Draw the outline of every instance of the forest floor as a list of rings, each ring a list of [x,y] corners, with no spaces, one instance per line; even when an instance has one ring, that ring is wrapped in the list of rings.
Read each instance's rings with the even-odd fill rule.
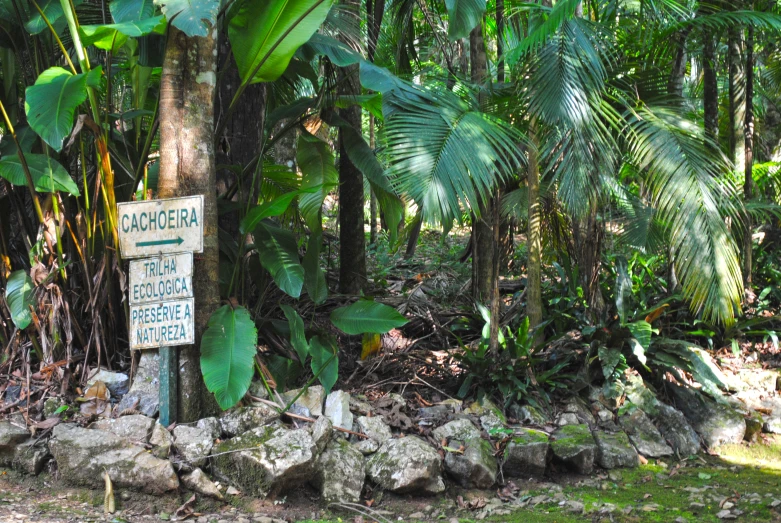
[[[199,501],[189,508],[186,520],[201,523],[270,523],[274,520],[301,523],[357,523],[402,521],[411,523],[441,521],[450,523],[531,521],[545,523],[612,522],[716,522],[725,520],[781,522],[781,436],[756,443],[726,446],[719,449],[717,455],[702,455],[680,462],[656,460],[635,469],[616,470],[591,476],[553,475],[542,481],[510,481],[495,491],[464,490],[453,486],[443,496],[430,498],[387,495],[372,508],[360,508],[364,515],[342,509],[324,509],[318,505],[316,492],[303,487],[273,501],[237,496],[224,503]],[[150,522],[183,520],[175,514],[190,494],[155,497],[116,489],[117,513],[103,514],[104,492],[67,487],[46,473],[36,478],[23,477],[0,468],[0,523]]]

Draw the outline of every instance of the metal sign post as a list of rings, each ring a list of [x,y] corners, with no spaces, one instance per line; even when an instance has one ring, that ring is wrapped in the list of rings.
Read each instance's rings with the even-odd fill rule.
[[[118,204],[118,221],[120,246],[123,258],[131,259],[129,285],[130,320],[129,333],[131,350],[159,348],[160,365],[159,378],[159,400],[160,424],[167,426],[176,421],[177,411],[178,363],[177,345],[189,345],[195,342],[194,335],[193,252],[203,252],[203,195],[189,197],[131,202]]]

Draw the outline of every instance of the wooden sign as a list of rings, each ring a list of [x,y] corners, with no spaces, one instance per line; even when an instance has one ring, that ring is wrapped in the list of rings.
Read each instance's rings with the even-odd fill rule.
[[[195,342],[194,331],[194,298],[187,299],[131,305],[130,310],[130,346],[131,350],[191,344]]]
[[[192,277],[193,273],[193,253],[186,253],[167,255],[162,255],[158,257],[133,260],[130,263],[129,280],[130,284],[128,293],[130,304],[137,304],[172,300],[193,297]]]
[[[189,197],[155,200],[150,200],[122,203],[118,204],[118,216],[117,223],[122,257],[126,259],[148,257],[166,254],[189,252],[203,252],[203,195]]]

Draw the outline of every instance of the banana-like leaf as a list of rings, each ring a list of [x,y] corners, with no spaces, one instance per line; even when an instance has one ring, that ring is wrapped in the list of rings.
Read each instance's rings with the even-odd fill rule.
[[[261,264],[269,273],[282,291],[295,298],[300,297],[304,282],[304,270],[299,260],[298,246],[292,232],[266,223],[259,223],[255,229],[255,244]]]
[[[275,199],[252,208],[243,219],[240,226],[240,230],[243,234],[254,230],[259,223],[266,218],[278,216],[284,213],[296,197],[302,194],[308,194],[316,192],[320,187],[314,186],[286,193]]]
[[[30,308],[33,304],[32,298],[33,282],[26,272],[22,270],[12,272],[7,281],[7,286],[5,292],[5,299],[11,313],[11,318],[18,329],[23,330],[31,323],[32,319]]]
[[[170,23],[190,37],[195,36],[206,37],[215,24],[220,4],[220,0],[154,0],[155,5],[160,6],[163,13]]]
[[[319,381],[328,394],[338,379],[338,350],[336,345],[333,340],[329,338],[323,339],[319,336],[315,336],[310,340],[311,356],[312,354],[311,365],[313,373],[318,376]]]
[[[27,153],[31,152],[33,146],[38,138],[34,131],[27,125],[22,124],[16,127],[15,128],[16,135],[23,152]],[[17,153],[17,146],[10,133],[5,133],[0,140],[0,156],[4,158],[18,154]]]
[[[334,165],[334,158],[330,148],[325,142],[307,133],[302,133],[299,137],[297,146],[296,157],[297,163],[302,173],[302,187],[312,191],[307,194],[301,196],[299,207],[303,217],[310,229],[321,228],[321,208],[324,200],[328,193],[338,182],[338,174]]]
[[[324,302],[328,296],[328,287],[324,272],[320,264],[320,252],[322,244],[322,230],[312,230],[308,242],[307,250],[303,258],[302,263],[305,273],[305,286],[307,293],[315,304],[320,304]]]
[[[445,4],[448,12],[448,35],[451,40],[456,40],[468,36],[471,30],[475,28],[481,21],[486,9],[486,0],[445,0]]]
[[[82,40],[85,45],[93,45],[99,49],[108,50],[115,50],[122,46],[129,36],[135,38],[153,33],[163,34],[165,30],[165,17],[161,15],[154,17],[142,20],[103,25],[88,25],[80,26],[82,36]]]
[[[330,319],[335,326],[347,334],[354,335],[369,333],[376,333],[381,334],[386,333],[395,328],[401,327],[407,323],[407,319],[392,307],[377,302],[366,300],[360,300],[350,305],[336,309],[330,314]]]
[[[61,0],[44,0],[37,3],[41,9],[49,22],[54,26],[64,14]],[[30,4],[30,10],[31,16],[25,24],[25,28],[29,33],[34,35],[48,29],[47,25],[44,19],[36,9]],[[84,0],[73,0],[74,7],[81,5]]]
[[[47,155],[39,154],[25,153],[24,156],[36,190],[40,192],[51,193],[57,191],[63,191],[75,196],[80,196],[80,190],[69,174],[57,161]],[[19,157],[15,155],[0,159],[0,177],[4,178],[14,186],[26,186],[26,177]]]
[[[310,348],[305,336],[305,330],[303,321],[299,314],[293,308],[283,303],[281,307],[288,321],[290,332],[290,341],[297,354],[302,365],[304,364],[310,352]]]
[[[232,49],[239,71],[243,83],[271,82],[279,78],[285,71],[296,50],[303,44],[307,42],[324,21],[334,0],[264,0],[262,1],[244,1],[230,21],[228,32]]]
[[[26,89],[25,109],[29,124],[36,133],[50,146],[57,152],[61,151],[64,139],[70,134],[74,121],[74,114],[77,107],[86,100],[88,87],[98,87],[102,73],[101,67],[97,67],[88,73],[74,75],[70,72],[60,67],[52,67],[43,72],[36,80],[35,84]]]
[[[147,19],[152,17],[154,13],[154,4],[153,0],[113,0],[109,5],[110,12],[115,23],[120,23],[137,21]]]
[[[254,359],[256,354],[257,332],[255,325],[248,311],[242,307],[234,309],[229,305],[225,305],[212,314],[201,340],[201,369],[207,389],[214,394],[218,403],[223,410],[227,410],[241,400],[249,388],[254,372]]]

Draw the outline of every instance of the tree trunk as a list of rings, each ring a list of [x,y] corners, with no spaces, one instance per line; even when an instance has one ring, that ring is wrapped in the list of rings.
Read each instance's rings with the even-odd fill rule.
[[[529,319],[530,327],[535,328],[543,322],[543,304],[541,290],[542,267],[541,226],[541,208],[539,199],[540,181],[539,165],[536,148],[530,148],[527,171],[528,201],[528,218],[527,233],[528,257],[527,280],[527,315]],[[541,333],[537,333],[534,339],[538,342],[542,341]],[[536,137],[532,132],[532,143],[536,147]]]
[[[604,229],[598,218],[597,207],[593,205],[589,215],[583,219],[573,219],[573,233],[577,266],[580,274],[580,283],[583,290],[585,300],[589,307],[592,321],[598,323],[602,320],[602,316],[605,311],[605,304],[599,283],[599,277],[601,269],[601,261],[602,245],[604,237]]]
[[[377,223],[377,216],[378,212],[377,203],[377,199],[372,189],[370,192],[370,245],[375,245],[377,241],[378,230]],[[375,124],[374,114],[369,114],[369,145],[372,150],[376,148],[375,130],[374,128]]]
[[[505,20],[504,7],[504,0],[496,0],[496,22],[497,40],[496,44],[497,48],[497,82],[500,84],[504,83],[505,79],[504,47],[504,43],[503,39],[504,35]]]
[[[201,415],[202,395],[205,391],[200,370],[199,347],[201,337],[211,314],[219,305],[218,269],[219,262],[214,145],[214,100],[216,81],[216,30],[208,37],[189,37],[174,27],[170,27],[161,78],[160,95],[160,167],[158,188],[160,198],[166,198],[200,194],[204,196],[204,253],[194,257],[193,283],[195,302],[195,345],[179,346],[178,422],[196,421]]]
[[[752,200],[753,180],[754,146],[754,113],[753,109],[754,65],[754,26],[749,26],[746,44],[745,101],[745,113],[744,136],[745,149],[744,184],[744,198],[746,202]],[[747,221],[744,237],[743,267],[745,287],[749,290],[752,286],[752,254],[753,243],[752,239],[753,231],[751,216],[747,213]]]
[[[677,48],[676,53],[668,83],[668,93],[680,99],[683,99],[683,88],[687,62],[686,47],[686,42],[689,31],[688,29],[678,33],[676,37],[676,44]]]
[[[738,170],[742,170],[745,163],[745,149],[743,128],[745,119],[745,80],[743,66],[741,58],[743,44],[742,31],[738,28],[730,28],[728,40],[729,51],[728,55],[729,67],[729,155],[730,159]]]
[[[718,144],[718,94],[717,65],[717,58],[716,51],[717,39],[711,35],[704,35],[703,50],[703,88],[704,118],[706,135]]]
[[[339,160],[339,219],[340,263],[339,292],[346,294],[359,294],[366,284],[366,267],[364,221],[364,195],[363,174],[352,162],[347,154],[342,132],[340,127],[339,136],[340,155]],[[361,92],[359,80],[359,65],[349,66],[338,70],[339,95],[350,97],[358,96]],[[361,108],[357,104],[340,110],[338,115],[361,134]],[[343,3],[358,16],[359,4],[352,0]]]

